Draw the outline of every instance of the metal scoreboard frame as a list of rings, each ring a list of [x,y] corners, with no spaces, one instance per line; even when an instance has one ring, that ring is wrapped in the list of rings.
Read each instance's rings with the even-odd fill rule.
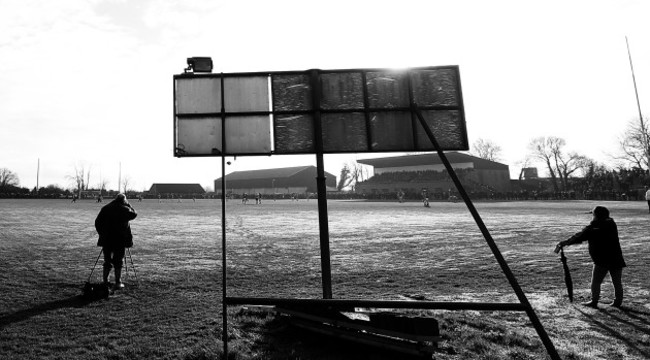
[[[174,76],[174,157],[221,157],[222,175],[222,315],[224,356],[228,357],[228,323],[227,306],[240,304],[315,307],[342,309],[353,307],[507,311],[522,311],[526,313],[551,358],[560,360],[557,351],[446,156],[444,150],[469,150],[458,66],[414,68],[400,71],[385,69],[319,70],[275,72],[203,74],[213,68],[211,58],[189,58],[186,73]],[[332,291],[327,204],[323,154],[371,152],[407,152],[412,151],[436,151],[518,299],[516,303],[453,302],[333,299]],[[291,154],[316,154],[320,246],[323,299],[304,299],[233,297],[227,295],[227,283],[225,173],[225,156],[286,155]]]
[[[355,69],[213,74],[201,74],[187,73],[174,76],[174,157],[271,155],[292,154],[435,151],[413,110],[416,106],[423,114],[429,127],[438,137],[444,150],[469,150],[458,66],[438,66],[402,70],[382,69]]]

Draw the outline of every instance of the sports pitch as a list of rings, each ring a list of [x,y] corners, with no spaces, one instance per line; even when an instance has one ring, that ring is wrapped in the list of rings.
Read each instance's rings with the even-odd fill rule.
[[[106,301],[83,303],[77,297],[99,253],[93,223],[101,205],[92,201],[46,200],[2,200],[0,207],[0,358],[22,359],[39,358],[146,358],[167,359],[220,358],[221,314],[221,204],[219,200],[131,201],[139,216],[132,223],[135,245],[131,251],[138,279],[128,273],[126,290]],[[645,202],[476,202],[475,206],[563,358],[572,359],[650,359],[650,318],[648,212]],[[333,298],[403,300],[410,297],[438,301],[517,301],[508,283],[464,203],[436,202],[426,209],[418,202],[328,201]],[[318,298],[322,296],[317,201],[264,200],[261,205],[230,200],[227,205],[228,296]],[[580,230],[591,218],[587,212],[598,203],[607,206],[618,225],[623,251],[628,266],[624,271],[625,300],[622,311],[604,305],[598,311],[568,303],[560,259],[553,252],[554,244]],[[524,314],[462,311],[462,322],[445,311],[439,311],[443,338],[439,359],[484,358],[542,358],[545,352]],[[246,315],[237,307],[230,313],[233,349],[237,358],[294,358],[311,359],[360,358],[356,355],[330,354],[331,349],[304,349],[308,341],[283,339],[275,346],[269,345],[268,324],[276,324],[268,315]],[[577,301],[588,300],[591,264],[585,245],[566,248]],[[478,351],[457,336],[468,336],[481,337],[487,332],[501,334],[497,341],[488,336],[484,342],[503,345]],[[612,299],[612,291],[608,277],[603,286],[603,305]],[[513,333],[526,345],[508,344],[502,337]],[[489,330],[472,328],[472,323],[481,323]],[[94,276],[99,279],[101,260]]]

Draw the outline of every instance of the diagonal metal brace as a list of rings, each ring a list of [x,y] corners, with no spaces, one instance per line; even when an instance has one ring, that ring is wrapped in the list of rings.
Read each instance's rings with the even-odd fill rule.
[[[561,360],[561,359],[551,340],[537,316],[526,296],[517,281],[515,277],[480,216],[446,156],[442,150],[433,133],[429,127],[420,110],[416,104],[412,104],[411,109],[416,115],[426,134],[436,150],[437,153],[474,219],[492,252],[520,302],[525,308],[528,316],[531,322],[552,360]]]

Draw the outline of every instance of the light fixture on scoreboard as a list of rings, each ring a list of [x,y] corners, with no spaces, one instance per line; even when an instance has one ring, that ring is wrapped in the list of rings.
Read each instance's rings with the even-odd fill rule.
[[[192,58],[187,58],[187,62],[188,66],[184,71],[186,73],[191,70],[194,73],[211,73],[213,68],[213,63],[211,57],[190,57]]]

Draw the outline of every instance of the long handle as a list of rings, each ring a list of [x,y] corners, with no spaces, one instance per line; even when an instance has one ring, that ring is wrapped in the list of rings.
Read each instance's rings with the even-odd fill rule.
[[[99,254],[94,265],[88,278],[87,282],[91,282],[90,281],[94,272],[94,270],[100,258],[103,251],[103,249],[101,249]]]

